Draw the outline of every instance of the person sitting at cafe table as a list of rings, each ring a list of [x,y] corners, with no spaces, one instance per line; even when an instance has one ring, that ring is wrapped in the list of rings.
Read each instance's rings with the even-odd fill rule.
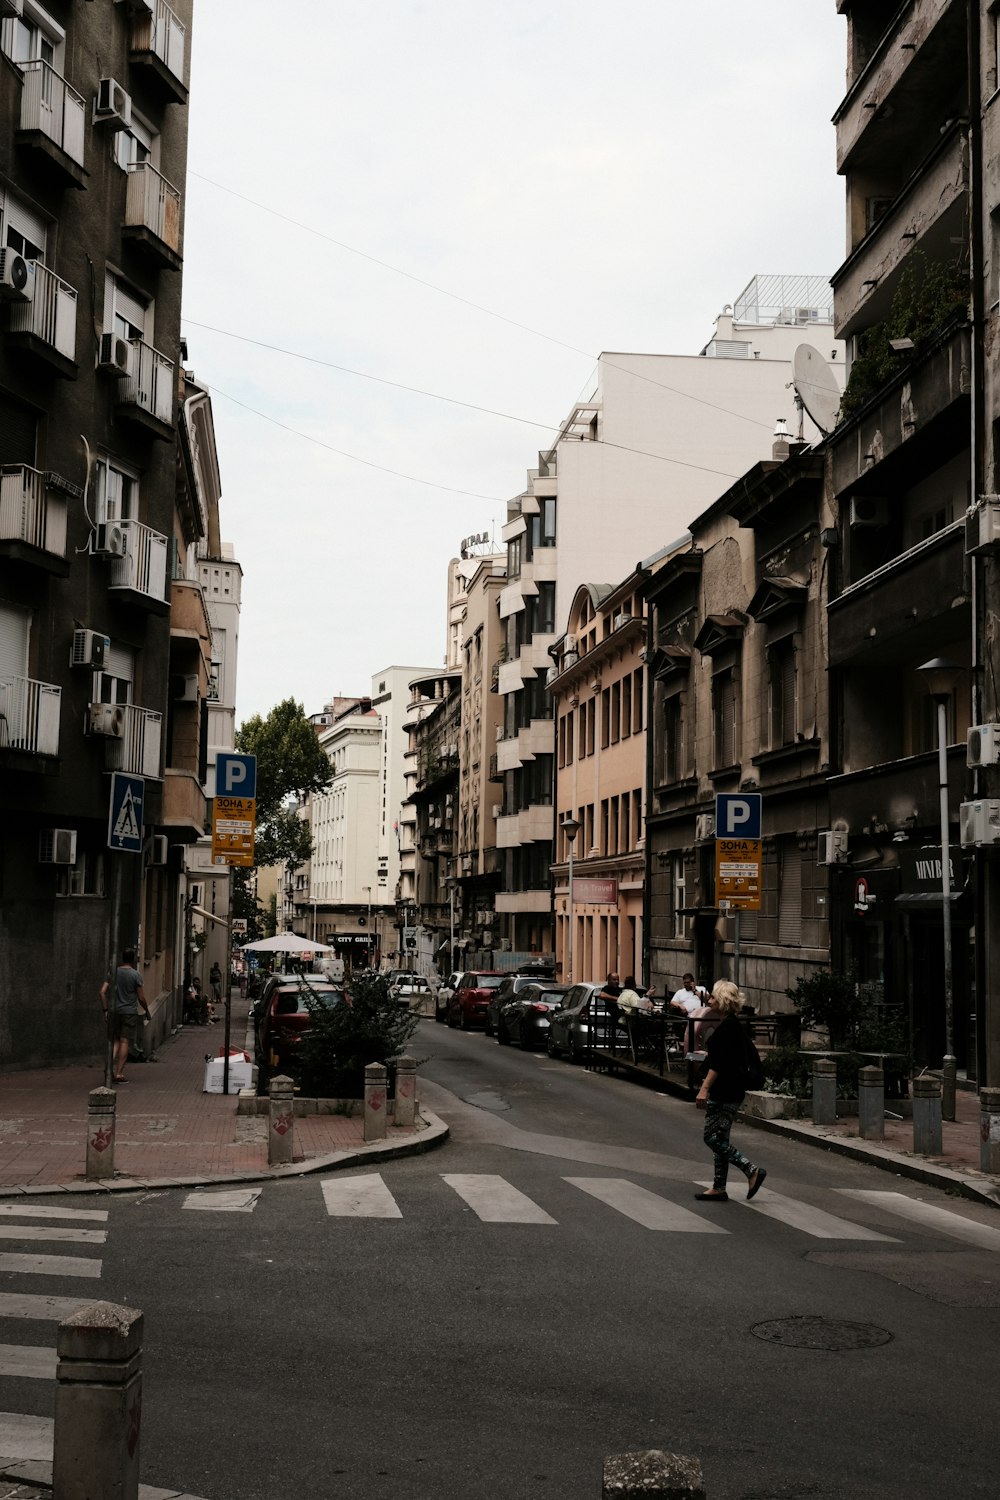
[[[618,999],[618,1004],[621,1011],[626,1017],[633,1015],[638,1012],[647,1013],[652,1010],[652,997],[655,992],[652,985],[644,993],[639,993],[634,976],[629,975],[626,980]]]
[[[706,989],[696,983],[694,975],[689,972],[683,975],[682,987],[675,992],[670,1002],[670,1006],[689,1016],[695,1011],[707,1005],[709,997]]]

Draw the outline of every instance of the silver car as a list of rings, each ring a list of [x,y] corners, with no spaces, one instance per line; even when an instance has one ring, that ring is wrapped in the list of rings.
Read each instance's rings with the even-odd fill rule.
[[[590,1015],[594,1005],[606,1010],[606,1003],[597,999],[604,986],[600,983],[585,982],[574,985],[566,996],[562,1007],[552,1014],[546,1041],[547,1053],[552,1057],[566,1056],[572,1062],[584,1062],[588,1044]]]

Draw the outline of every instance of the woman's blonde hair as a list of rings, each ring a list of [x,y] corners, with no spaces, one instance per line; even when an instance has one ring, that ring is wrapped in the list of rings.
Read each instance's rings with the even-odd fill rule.
[[[718,1009],[725,1015],[738,1014],[747,998],[734,982],[726,980],[718,980],[713,987],[712,996],[716,1001]]]

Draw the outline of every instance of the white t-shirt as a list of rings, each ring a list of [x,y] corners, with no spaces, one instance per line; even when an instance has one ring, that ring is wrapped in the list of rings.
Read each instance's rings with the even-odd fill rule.
[[[686,1013],[690,1014],[695,1010],[701,1008],[706,1003],[704,993],[697,990],[693,991],[682,986],[674,995],[671,1003],[683,1007]]]

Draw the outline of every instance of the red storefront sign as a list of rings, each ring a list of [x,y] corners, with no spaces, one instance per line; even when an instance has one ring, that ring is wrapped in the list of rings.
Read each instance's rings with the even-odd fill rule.
[[[618,895],[618,883],[616,879],[582,878],[573,877],[573,894],[574,904],[596,904],[617,905]]]

